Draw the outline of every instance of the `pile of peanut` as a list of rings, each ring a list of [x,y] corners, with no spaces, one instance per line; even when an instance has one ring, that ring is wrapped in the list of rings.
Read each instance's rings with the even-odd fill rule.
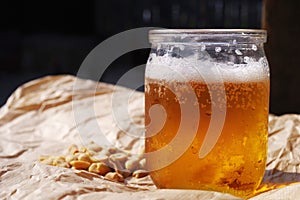
[[[123,182],[125,178],[132,176],[132,177],[141,178],[147,176],[148,172],[144,170],[145,164],[145,158],[138,156],[133,156],[125,152],[113,147],[102,147],[92,142],[85,147],[78,148],[75,144],[71,145],[68,149],[68,155],[64,156],[40,156],[40,162],[44,164],[62,167],[75,169],[80,170],[84,170],[104,176],[106,179],[118,182]]]

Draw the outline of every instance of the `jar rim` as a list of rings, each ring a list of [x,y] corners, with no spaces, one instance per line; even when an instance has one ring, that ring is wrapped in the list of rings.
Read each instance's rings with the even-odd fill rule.
[[[151,43],[162,42],[188,43],[207,43],[211,42],[216,43],[222,42],[227,43],[231,41],[238,43],[265,43],[267,36],[267,31],[262,29],[154,29],[149,31],[149,40]]]

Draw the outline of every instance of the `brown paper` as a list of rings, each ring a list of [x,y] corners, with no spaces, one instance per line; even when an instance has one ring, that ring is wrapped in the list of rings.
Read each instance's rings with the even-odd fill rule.
[[[37,159],[41,155],[59,155],[66,154],[67,147],[73,143],[81,146],[92,140],[101,145],[112,145],[134,153],[143,152],[143,140],[139,139],[143,133],[143,93],[138,92],[118,86],[78,79],[72,76],[51,76],[32,81],[22,86],[15,91],[0,110],[0,199],[120,199],[212,199],[219,200],[224,199],[240,199],[233,196],[216,192],[189,190],[170,190],[156,189],[149,176],[141,179],[130,178],[124,183],[117,183],[106,180],[100,176],[86,172],[40,164]],[[262,199],[300,199],[300,167],[300,115],[286,115],[278,117],[270,115],[268,160],[265,176],[261,187],[255,196],[249,199],[257,200]]]

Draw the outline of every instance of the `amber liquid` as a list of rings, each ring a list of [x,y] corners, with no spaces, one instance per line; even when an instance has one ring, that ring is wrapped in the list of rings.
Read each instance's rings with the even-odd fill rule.
[[[265,80],[252,82],[232,82],[218,83],[210,83],[210,89],[217,93],[221,87],[225,88],[226,96],[225,109],[224,105],[219,109],[226,112],[225,123],[220,135],[215,145],[209,153],[203,158],[199,158],[199,152],[211,120],[212,112],[212,104],[218,105],[218,98],[211,100],[208,87],[205,83],[193,81],[189,82],[190,85],[197,97],[199,103],[194,105],[198,107],[200,111],[199,125],[194,139],[191,144],[187,149],[177,160],[165,167],[151,172],[151,177],[158,188],[195,189],[211,190],[216,191],[230,193],[237,196],[244,197],[250,196],[259,185],[262,179],[265,169],[267,149],[269,92],[269,79]],[[184,83],[150,79],[146,79],[145,90],[145,123],[146,127],[151,121],[149,114],[150,107],[158,103],[163,106],[167,115],[166,121],[162,129],[155,134],[150,129],[146,128],[146,152],[152,152],[160,149],[169,144],[176,135],[181,119],[180,103],[182,103],[169,88],[179,88]],[[147,160],[147,165],[151,170],[151,166],[165,158],[164,157],[149,157]],[[181,97],[192,91],[181,91]],[[170,151],[177,148],[174,146],[169,146]],[[192,117],[184,120],[196,120]],[[187,131],[186,134],[192,134]]]

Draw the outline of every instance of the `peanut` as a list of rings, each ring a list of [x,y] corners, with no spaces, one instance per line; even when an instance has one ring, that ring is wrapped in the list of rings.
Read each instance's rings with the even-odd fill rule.
[[[141,178],[147,176],[149,173],[145,170],[137,170],[133,172],[132,176],[136,178]]]
[[[67,155],[65,158],[66,162],[70,163],[72,161],[78,160],[78,156],[76,155]]]
[[[107,164],[108,162],[108,156],[102,154],[98,154],[96,155],[95,155],[90,159],[94,162],[102,162]]]
[[[103,175],[103,176],[109,172],[111,172],[111,168],[109,167],[105,164],[101,162],[97,163],[92,163],[88,169],[89,172],[97,173],[98,174]]]
[[[92,159],[89,157],[91,156],[89,156],[85,153],[79,153],[78,156],[78,160],[81,161],[85,161],[91,163],[92,163]]]
[[[110,154],[114,154],[117,153],[117,148],[113,147],[110,147],[108,150],[108,151]]]
[[[122,182],[124,181],[124,177],[120,174],[116,172],[109,172],[105,175],[105,179],[106,178],[112,181],[118,182]]]
[[[109,156],[110,160],[112,160],[114,162],[118,161],[121,162],[125,162],[127,159],[127,155],[123,153],[117,153],[113,154]]]
[[[81,161],[77,160],[79,161],[71,161],[70,163],[72,166],[73,167],[76,169],[88,169],[90,165],[90,163],[86,161]]]
[[[125,168],[132,172],[140,167],[140,164],[138,159],[130,159],[126,161],[125,164]]]
[[[40,156],[39,159],[40,163],[41,162],[49,158],[49,156]]]
[[[103,148],[100,146],[94,143],[90,143],[88,146],[88,150],[95,151],[93,152],[98,152],[102,151]]]
[[[83,153],[87,152],[87,148],[85,147],[81,147],[79,150],[79,152]]]
[[[52,156],[50,156],[46,158],[41,161],[42,164],[53,165],[54,157]]]
[[[57,163],[55,166],[67,168],[70,168],[70,166],[67,162],[63,162],[61,163]]]
[[[78,152],[79,152],[77,145],[73,144],[70,146],[69,145],[68,151],[70,154],[74,154]]]
[[[65,163],[66,163],[65,158],[62,156],[57,156],[59,157],[55,157],[53,160],[53,164],[54,166],[58,166],[58,164]]]
[[[93,156],[97,154],[98,153],[90,149],[87,149],[86,154],[89,156]]]

